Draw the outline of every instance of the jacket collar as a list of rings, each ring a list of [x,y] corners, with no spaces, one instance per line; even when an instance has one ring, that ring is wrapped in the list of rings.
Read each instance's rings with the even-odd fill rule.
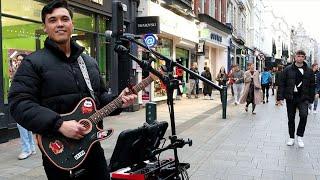
[[[68,58],[62,50],[60,50],[56,43],[47,37],[44,44],[46,48],[53,52],[55,54],[64,61],[72,62],[76,61],[79,56],[81,55],[85,48],[79,45],[73,40],[72,39],[70,44],[71,48],[71,54],[69,58]]]
[[[303,62],[303,64],[302,68],[305,69],[308,67],[307,63],[305,62]],[[297,69],[299,68],[295,65],[295,62],[294,63],[293,61],[292,66]]]

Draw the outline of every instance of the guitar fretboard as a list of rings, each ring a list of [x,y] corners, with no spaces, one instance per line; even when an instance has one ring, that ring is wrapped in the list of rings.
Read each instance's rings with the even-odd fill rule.
[[[103,118],[107,116],[112,112],[117,109],[121,107],[123,103],[121,97],[118,97],[112,101],[107,105],[102,108],[88,118],[91,121],[95,123],[97,123],[102,120],[103,120]],[[132,86],[133,92],[131,93],[137,93],[142,90],[152,82],[153,80],[152,76],[151,75],[146,78],[142,80],[143,81],[139,83],[133,87]]]

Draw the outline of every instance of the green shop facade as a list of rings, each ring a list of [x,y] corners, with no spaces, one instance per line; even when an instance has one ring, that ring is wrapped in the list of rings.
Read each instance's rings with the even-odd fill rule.
[[[1,39],[0,44],[0,50],[1,64],[0,73],[2,76],[0,84],[1,91],[0,92],[0,143],[2,143],[19,136],[16,126],[16,122],[11,118],[8,106],[8,93],[13,76],[17,66],[17,55],[22,54],[28,54],[42,48],[47,35],[43,31],[43,26],[41,22],[41,11],[43,7],[48,1],[46,0],[1,0],[1,10],[0,15],[1,21],[0,25],[1,29],[0,34]],[[90,55],[96,59],[99,65],[101,74],[108,85],[111,74],[118,74],[117,68],[112,65],[113,52],[110,44],[106,43],[104,32],[111,29],[112,11],[112,0],[68,0],[69,3],[74,13],[73,19],[75,30],[72,36],[81,46],[85,47],[85,53]],[[128,16],[134,14],[129,11],[137,12],[132,7],[132,1],[128,0],[121,1],[128,6],[128,12],[124,15],[125,23],[128,28],[132,21],[129,20],[136,19]]]

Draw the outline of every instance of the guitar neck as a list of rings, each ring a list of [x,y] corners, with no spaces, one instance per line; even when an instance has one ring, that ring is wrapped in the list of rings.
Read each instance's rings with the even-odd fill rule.
[[[103,120],[103,118],[107,116],[115,110],[121,107],[123,103],[121,97],[118,97],[112,101],[101,109],[99,110],[88,118],[90,120],[95,123],[97,123],[102,120]],[[151,83],[154,79],[152,76],[153,75],[151,75],[146,78],[142,80],[143,81],[139,83],[133,87],[132,86],[132,91],[134,91],[128,94],[137,93],[142,90]]]

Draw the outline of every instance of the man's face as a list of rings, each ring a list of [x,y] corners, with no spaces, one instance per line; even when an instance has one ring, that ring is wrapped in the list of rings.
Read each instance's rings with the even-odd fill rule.
[[[73,23],[69,13],[67,9],[63,8],[55,8],[51,14],[47,14],[45,18],[44,30],[48,35],[49,38],[54,41],[58,44],[64,44],[70,41],[71,36],[73,29]]]
[[[249,68],[251,71],[254,71],[254,64],[251,64]]]
[[[318,69],[318,65],[316,65],[313,67],[313,71],[317,71]]]
[[[295,57],[295,61],[298,63],[303,63],[304,59],[305,61],[305,56],[301,54],[296,54]]]

